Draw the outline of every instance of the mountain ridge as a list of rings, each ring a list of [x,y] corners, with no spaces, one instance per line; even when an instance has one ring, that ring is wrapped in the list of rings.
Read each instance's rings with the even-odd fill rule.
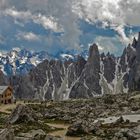
[[[28,73],[31,69],[35,67],[40,63],[47,58],[48,59],[49,59],[49,55],[45,52],[44,51],[38,52],[34,52],[24,49],[14,49],[9,52],[5,53],[1,53],[0,56],[0,68],[3,73],[8,76],[15,75],[23,75]]]
[[[57,59],[45,60],[34,68],[27,74],[24,76],[14,76],[10,77],[10,84],[14,87],[15,93],[15,97],[25,99],[30,99],[52,100],[50,99],[57,100],[66,100],[72,98],[92,98],[95,96],[101,96],[104,94],[112,94],[127,93],[131,91],[140,90],[140,33],[137,41],[134,37],[133,43],[128,45],[128,47],[124,49],[122,56],[116,57],[110,53],[104,54],[105,53],[100,54],[98,48],[96,44],[91,45],[89,51],[89,56],[86,61],[82,56],[77,56],[76,60],[71,59],[59,60]]]

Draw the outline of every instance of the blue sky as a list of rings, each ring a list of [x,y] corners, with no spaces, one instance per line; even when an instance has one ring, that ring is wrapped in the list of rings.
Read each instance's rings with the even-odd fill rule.
[[[39,2],[36,0],[25,0],[20,2],[20,3],[15,0],[1,0],[0,3],[0,51],[8,51],[14,48],[24,48],[32,50],[39,51],[44,50],[54,55],[60,52],[67,52],[67,51],[80,53],[83,50],[88,50],[89,44],[96,43],[98,44],[100,52],[104,52],[106,53],[109,51],[116,55],[120,55],[125,47],[132,42],[133,37],[137,35],[140,30],[140,20],[139,16],[140,10],[140,1],[138,0],[134,1],[134,0],[117,0],[114,2],[111,0],[47,0],[40,0]]]

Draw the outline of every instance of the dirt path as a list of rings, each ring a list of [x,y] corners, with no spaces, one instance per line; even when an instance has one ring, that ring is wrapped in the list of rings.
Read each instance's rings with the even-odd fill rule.
[[[18,104],[24,104],[24,102],[23,101],[19,101],[15,104],[1,104],[0,107],[0,112],[10,114],[13,109],[15,109]]]
[[[68,124],[55,124],[47,123],[48,125],[54,127],[58,128],[62,128],[64,130],[60,130],[49,133],[49,135],[55,136],[59,136],[63,138],[65,140],[80,140],[80,137],[72,137],[66,136],[66,133],[69,126]]]
[[[18,104],[41,104],[39,103],[24,103],[24,101],[17,101],[15,105],[14,103],[12,104],[1,104],[0,107],[0,112],[10,114],[13,109],[15,109]]]

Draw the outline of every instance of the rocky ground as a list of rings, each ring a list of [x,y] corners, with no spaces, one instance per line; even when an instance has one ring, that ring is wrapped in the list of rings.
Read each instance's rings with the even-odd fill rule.
[[[65,139],[63,136],[62,138],[53,136],[49,136],[50,133],[58,131],[59,133],[62,128],[58,128],[48,124],[55,124],[59,123],[59,124],[63,123],[69,125],[67,130],[66,135],[70,137],[74,137],[73,140],[77,138],[83,140],[140,140],[140,93],[136,92],[132,94],[106,95],[102,97],[95,97],[94,99],[86,100],[72,100],[66,101],[37,104],[19,105],[13,111],[10,115],[4,113],[0,113],[0,140],[58,140]]]

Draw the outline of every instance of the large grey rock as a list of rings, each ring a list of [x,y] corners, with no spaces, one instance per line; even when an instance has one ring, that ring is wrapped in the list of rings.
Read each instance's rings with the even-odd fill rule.
[[[122,129],[118,132],[116,132],[114,137],[113,140],[139,140],[140,138],[140,126],[137,127],[128,129]]]
[[[43,130],[39,129],[40,130],[32,130],[26,133],[22,133],[18,134],[18,138],[20,139],[21,138],[22,139],[23,137],[23,140],[25,139],[34,140],[44,140],[46,138],[46,134]]]
[[[14,140],[64,140],[62,138],[58,137],[51,136],[46,134],[43,130],[39,129],[37,130],[32,130],[26,133],[19,133],[18,136],[16,136]]]
[[[88,133],[82,124],[83,123],[78,123],[71,125],[68,129],[68,130],[66,134],[68,136],[79,136],[84,134],[88,134]]]
[[[25,105],[23,105],[19,104],[13,111],[9,117],[8,116],[7,123],[13,124],[17,123],[18,124],[19,123],[23,123],[34,122],[34,124],[37,120],[38,119],[36,115],[32,109]]]
[[[13,129],[9,129],[7,128],[0,131],[0,140],[14,140],[14,130]]]
[[[94,133],[92,134],[99,133],[97,134],[101,133],[100,129],[101,125],[101,122],[99,121],[95,122],[97,123],[91,122],[90,122],[87,120],[88,121],[84,120],[79,121],[81,120],[78,120],[78,121],[71,125],[68,129],[66,135],[69,136],[79,136],[87,134],[89,134]]]

